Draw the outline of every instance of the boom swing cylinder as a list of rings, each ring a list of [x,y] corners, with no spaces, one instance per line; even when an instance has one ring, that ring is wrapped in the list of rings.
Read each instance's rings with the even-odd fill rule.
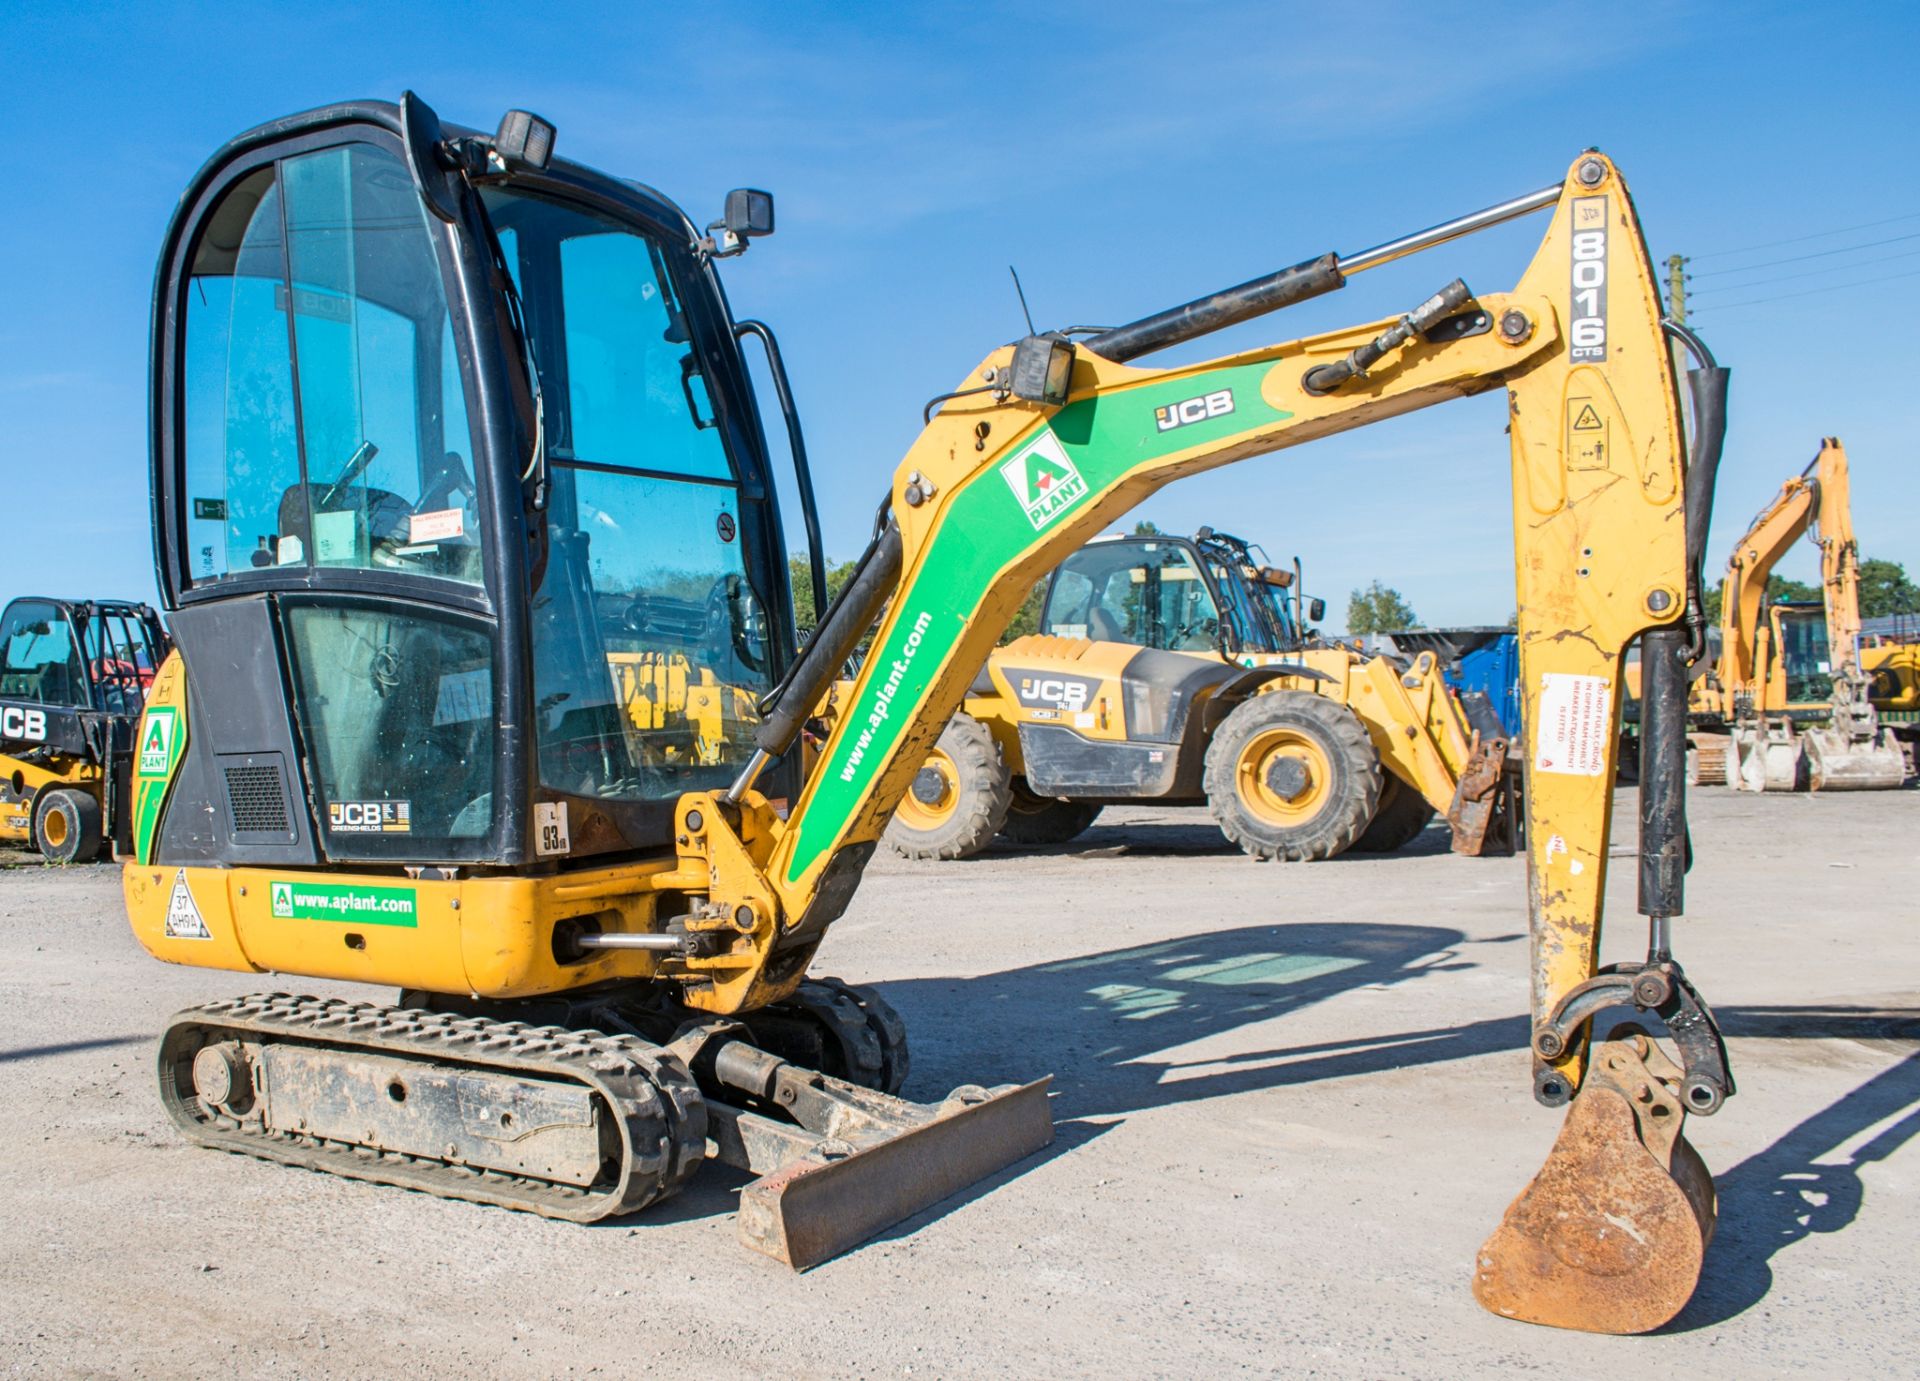
[[[161,1043],[163,1095],[178,1124],[208,1144],[567,1217],[622,1210],[675,1189],[696,1143],[759,1173],[742,1235],[797,1265],[825,1258],[1046,1142],[1045,1085],[957,1090],[937,1105],[901,1102],[905,1034],[877,995],[805,978],[824,931],[847,907],[880,834],[1019,598],[1040,573],[1166,482],[1501,385],[1509,391],[1522,666],[1527,687],[1529,888],[1535,1093],[1573,1110],[1554,1157],[1482,1252],[1475,1290],[1497,1312],[1567,1326],[1629,1332],[1670,1318],[1690,1293],[1712,1214],[1681,1123],[1732,1091],[1708,1013],[1669,952],[1685,846],[1681,772],[1654,773],[1643,796],[1643,900],[1655,928],[1647,966],[1596,973],[1621,669],[1628,642],[1697,649],[1698,563],[1725,373],[1695,373],[1695,456],[1682,460],[1677,396],[1643,239],[1624,182],[1603,155],[1583,154],[1562,185],[1344,259],[1334,254],[1082,341],[1047,332],[994,352],[947,396],[900,466],[860,567],[796,661],[765,448],[712,261],[773,226],[763,193],[736,193],[717,242],[647,189],[551,160],[552,129],[516,112],[493,138],[447,129],[411,96],[400,106],[337,106],[244,135],[201,174],[169,239],[156,338],[156,532],[180,641],[148,710],[171,725],[140,766],[129,910],[142,943],[172,962],[391,983],[408,990],[396,1010],[268,997],[185,1012]],[[414,317],[426,443],[408,450],[360,425],[302,447],[287,499],[192,497],[179,399],[194,407],[188,282],[244,267],[260,244],[261,312],[351,321],[353,292]],[[1476,296],[1457,279],[1404,316],[1161,371],[1124,361],[1341,286],[1347,275],[1515,216],[1552,208],[1546,239],[1512,293]],[[358,280],[323,292],[298,278],[316,173],[290,168],[345,143],[353,196],[324,208],[335,231],[362,198],[382,232],[348,256]],[[639,464],[596,408],[595,363],[627,347],[671,385],[631,395],[686,408]],[[215,791],[291,765],[306,789],[285,794],[284,838],[207,835]],[[372,771],[448,787],[450,761],[493,770],[431,811],[338,802],[357,747]],[[233,740],[227,688],[193,669],[261,659],[262,726],[299,724],[261,752]],[[717,563],[704,601],[637,563],[619,535],[650,522],[652,539]],[[871,629],[871,650],[803,783],[792,749],[851,649]],[[1669,1062],[1640,1034],[1592,1049],[1599,994],[1666,1019],[1684,1063]],[[606,305],[565,286],[637,242],[610,301],[650,321],[624,343]],[[325,330],[291,331],[306,419],[322,412]],[[241,510],[270,525],[249,568],[186,543],[191,522],[223,523],[229,551],[255,546]],[[1684,707],[1655,677],[1648,738],[1684,753]],[[534,1117],[535,1141],[463,1118],[473,1106]],[[325,681],[314,626],[345,666],[367,665],[368,682]],[[453,448],[453,394],[469,404],[472,471]],[[202,232],[236,188],[247,198],[213,251]],[[659,495],[697,494],[710,527],[689,528]],[[621,498],[621,476],[658,491],[651,508]],[[421,223],[428,251],[404,257],[399,228]],[[450,757],[386,752],[425,737]]]

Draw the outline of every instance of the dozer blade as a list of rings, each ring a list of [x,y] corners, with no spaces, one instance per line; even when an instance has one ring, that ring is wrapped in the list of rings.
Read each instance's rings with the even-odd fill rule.
[[[910,1124],[883,1136],[817,1141],[743,1188],[737,1215],[741,1243],[800,1270],[822,1263],[1051,1143],[1053,1130],[1048,1104],[1049,1078],[1022,1086],[959,1089],[940,1105],[926,1106],[883,1100],[908,1113]],[[756,1117],[742,1113],[732,1129],[752,1138],[753,1129],[738,1125]]]
[[[1643,1036],[1597,1044],[1591,1068],[1544,1166],[1513,1204],[1478,1254],[1473,1293],[1484,1307],[1502,1316],[1550,1326],[1610,1334],[1642,1333],[1658,1328],[1679,1313],[1694,1291],[1716,1218],[1711,1175],[1681,1134],[1685,1113],[1668,1079],[1678,1080],[1679,1071]]]

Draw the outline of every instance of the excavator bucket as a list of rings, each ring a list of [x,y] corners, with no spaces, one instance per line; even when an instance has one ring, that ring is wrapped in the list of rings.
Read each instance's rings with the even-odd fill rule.
[[[1671,1320],[1692,1297],[1716,1219],[1711,1175],[1682,1133],[1685,1111],[1675,1092],[1681,1073],[1642,1033],[1595,1046],[1593,1064],[1544,1166],[1513,1204],[1478,1254],[1473,1293],[1490,1312],[1527,1322],[1598,1333],[1633,1334],[1654,1330]]]
[[[1804,790],[1807,778],[1807,757],[1804,739],[1795,730],[1789,721],[1768,719],[1757,726],[1737,725],[1732,736],[1733,754],[1728,763],[1728,786],[1755,792],[1788,792]]]
[[[1888,790],[1900,788],[1906,777],[1906,759],[1890,732],[1883,730],[1865,740],[1854,740],[1842,729],[1823,728],[1808,731],[1804,736],[1808,786],[1815,791]]]

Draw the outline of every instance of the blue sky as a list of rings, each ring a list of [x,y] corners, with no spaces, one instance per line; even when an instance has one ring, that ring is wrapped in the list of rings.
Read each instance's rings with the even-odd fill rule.
[[[486,127],[513,104],[556,122],[562,153],[656,185],[705,220],[731,185],[767,186],[778,195],[779,233],[727,267],[734,307],[778,329],[808,427],[831,555],[856,554],[885,479],[918,429],[921,404],[1022,327],[1005,266],[1017,264],[1041,326],[1125,320],[1327,250],[1349,252],[1556,180],[1583,146],[1607,149],[1632,183],[1656,255],[1698,254],[1698,324],[1734,375],[1730,434],[1709,558],[1715,571],[1748,517],[1835,432],[1849,444],[1862,549],[1920,568],[1920,469],[1915,463],[1920,255],[1920,196],[1910,175],[1920,8],[1840,4],[1285,4],[591,5],[36,6],[0,20],[17,167],[0,221],[7,307],[0,315],[0,447],[12,519],[0,544],[0,591],[151,596],[145,421],[146,335],[154,258],[179,189],[214,147],[252,123],[337,98],[418,91],[449,118]],[[1401,589],[1428,623],[1503,621],[1513,605],[1506,445],[1497,397],[1457,403],[1179,483],[1140,510],[1169,530],[1213,523],[1302,558],[1338,622],[1348,590],[1377,577]],[[1515,281],[1545,223],[1536,218],[1358,278],[1346,291],[1206,341],[1206,355],[1398,313],[1456,275],[1489,292]],[[1815,564],[1804,546],[1781,569],[1805,579]]]

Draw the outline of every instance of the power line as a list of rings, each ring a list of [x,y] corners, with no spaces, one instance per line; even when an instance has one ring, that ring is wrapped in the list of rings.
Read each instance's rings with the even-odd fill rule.
[[[1691,257],[1698,258],[1725,257],[1788,245],[1850,232],[1920,218],[1920,212],[1914,212],[1866,223],[1733,249],[1715,251]]]
[[[1862,267],[1920,256],[1920,250],[1912,250],[1847,264],[1770,277],[1766,279],[1736,284],[1711,285],[1705,289],[1689,289],[1691,295],[1697,296],[1699,292],[1749,291],[1757,287],[1832,273],[1852,271]]]
[[[1701,274],[1694,274],[1696,278],[1746,272],[1823,257],[1854,252],[1863,249],[1920,239],[1920,231],[1908,234],[1861,244],[1789,257],[1730,269],[1714,270]]]
[[[1848,288],[1873,285],[1884,282],[1920,276],[1920,270],[1914,270],[1905,273],[1886,275],[1866,280],[1840,284],[1758,299],[1712,305],[1708,310],[1719,311],[1839,291]]]

